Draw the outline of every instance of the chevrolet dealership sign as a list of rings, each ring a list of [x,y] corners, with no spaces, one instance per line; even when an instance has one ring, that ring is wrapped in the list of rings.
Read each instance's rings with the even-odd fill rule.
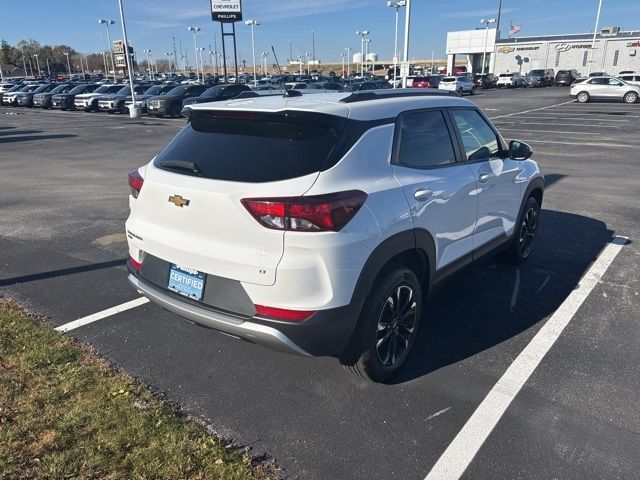
[[[242,20],[242,13],[241,0],[211,0],[211,6],[212,18],[214,21],[225,22],[237,22]]]

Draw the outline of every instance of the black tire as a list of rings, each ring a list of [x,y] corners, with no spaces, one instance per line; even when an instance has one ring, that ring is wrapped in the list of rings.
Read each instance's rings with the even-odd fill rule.
[[[391,379],[402,366],[408,357],[416,339],[422,308],[423,297],[421,285],[413,271],[401,265],[391,263],[381,272],[364,304],[357,326],[345,350],[339,356],[339,360],[345,368],[356,375],[373,382],[383,382]]]
[[[457,93],[461,96],[463,96],[463,89],[461,88],[460,87],[457,91]]]
[[[470,95],[473,95],[471,96],[475,95],[476,88],[474,86],[471,90]]]
[[[535,197],[531,196],[527,200],[518,220],[515,227],[512,242],[505,254],[506,258],[510,263],[519,264],[523,263],[530,257],[535,240],[539,224],[540,210],[540,206]]]
[[[177,118],[181,116],[181,109],[182,111],[181,105],[177,104],[171,107],[171,112],[170,114],[171,118]]]
[[[638,100],[638,94],[635,92],[631,91],[626,93],[623,98],[624,102],[630,104],[636,103]]]
[[[580,103],[588,103],[590,100],[590,96],[587,92],[583,91],[581,92],[579,92],[576,96],[577,101]]]

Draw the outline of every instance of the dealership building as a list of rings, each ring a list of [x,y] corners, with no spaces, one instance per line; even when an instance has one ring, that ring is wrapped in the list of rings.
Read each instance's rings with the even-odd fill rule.
[[[624,31],[616,27],[610,27],[601,30],[597,35],[592,59],[591,52],[593,33],[523,37],[496,39],[496,29],[480,29],[447,33],[447,70],[452,71],[457,55],[467,55],[469,72],[481,73],[483,57],[485,60],[485,72],[501,73],[518,72],[524,74],[533,69],[574,69],[585,75],[591,60],[591,72],[604,71],[610,74],[616,74],[625,70],[640,72],[640,30]]]

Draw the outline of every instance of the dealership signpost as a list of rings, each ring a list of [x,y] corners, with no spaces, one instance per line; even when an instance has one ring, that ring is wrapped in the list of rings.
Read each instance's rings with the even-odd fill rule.
[[[235,26],[235,22],[242,21],[242,13],[241,0],[211,0],[211,6],[212,20],[220,22],[222,35],[223,59],[223,64],[225,83],[228,83],[227,59],[225,43],[225,37],[230,35],[233,39],[234,58],[235,72],[235,80],[238,84],[237,56]],[[224,27],[226,23],[232,23],[232,32],[226,32]]]

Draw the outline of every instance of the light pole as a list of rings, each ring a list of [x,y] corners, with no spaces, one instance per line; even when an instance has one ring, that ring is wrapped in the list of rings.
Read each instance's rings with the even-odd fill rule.
[[[172,63],[171,58],[173,57],[173,53],[167,52],[165,52],[165,54],[168,58],[169,56],[169,73],[171,77],[173,75],[172,70],[173,70],[172,65]]]
[[[350,65],[351,59],[350,55],[351,49],[352,48],[348,47],[345,49],[347,52],[347,72],[346,76],[348,77],[350,74]]]
[[[365,54],[364,58],[365,62],[367,65],[367,69],[368,71],[368,67],[369,59],[368,61],[369,51],[369,47],[371,39],[367,38],[366,40],[365,38]]]
[[[107,73],[107,69],[108,69],[106,57],[106,52],[104,51],[102,51],[103,60],[105,76],[106,79]]]
[[[150,77],[152,77],[151,67],[150,58],[149,53],[150,55],[151,50],[147,49],[144,49],[143,52],[145,53],[147,61],[147,71]]]
[[[364,44],[365,36],[369,34],[369,30],[364,30],[362,31],[357,31],[356,34],[357,35],[361,37],[361,77],[364,77]]]
[[[67,64],[68,68],[69,78],[71,78],[72,72],[71,74],[71,69],[69,59],[69,52],[63,52],[63,53],[66,57]]]
[[[269,56],[269,52],[262,52],[262,58],[264,65],[263,74],[267,76],[268,76],[268,66],[267,57]]]
[[[303,57],[301,55],[298,57],[299,67],[299,74],[301,78],[303,75],[302,67],[303,63]]]
[[[136,108],[136,104],[135,93],[133,83],[133,75],[132,60],[129,54],[129,45],[127,36],[126,27],[124,16],[123,0],[119,0],[119,7],[121,22],[124,46],[125,54],[126,66],[127,64],[129,83],[131,96],[132,98],[132,102],[130,110],[130,118],[136,118],[139,116],[139,112]]]
[[[485,73],[486,61],[486,56],[487,46],[488,36],[489,24],[493,23],[497,23],[495,18],[491,19],[486,19],[482,18],[481,23],[485,25],[485,37],[483,53],[482,68],[482,75],[486,74]]]
[[[99,19],[97,23],[106,25],[108,43],[109,47],[109,51],[111,52],[111,60],[113,71],[113,76],[114,84],[116,81],[116,76],[115,61],[113,49],[113,46],[110,35],[110,25],[112,25],[116,22],[114,20],[106,19]]]
[[[196,33],[202,29],[199,27],[188,27],[188,30],[192,32],[193,33],[194,41],[194,48],[196,64],[196,72],[198,81],[199,81],[198,60],[198,50],[196,38]]]
[[[345,59],[347,54],[343,51],[342,53],[341,51],[342,64],[341,77],[344,78],[345,78]]]
[[[200,61],[201,73],[201,80],[203,84],[204,82],[204,66],[202,52],[206,49],[203,47],[198,47],[199,57]]]
[[[409,48],[410,19],[411,0],[406,0],[405,24],[404,39],[404,43],[403,62],[408,68]],[[409,72],[407,67],[403,74],[402,84],[403,88],[407,88],[407,77]]]
[[[170,63],[170,67],[169,69],[171,73],[172,69],[177,74],[178,67],[177,62],[177,52],[176,48],[175,37],[172,37],[173,49],[173,68]]]
[[[432,51],[431,60],[431,75],[435,74],[434,73],[434,51]]]
[[[310,76],[310,61],[312,54],[307,52],[306,51],[305,55],[307,58],[307,76]]]
[[[39,63],[38,54],[34,54],[35,60],[36,58],[37,72],[38,76],[39,76],[41,72],[40,71],[40,67]]]
[[[49,61],[48,57],[45,57],[47,68],[49,78],[50,76],[51,78],[51,75]]]
[[[252,43],[253,70],[254,84],[254,88],[257,87],[256,67],[255,50],[255,44],[254,27],[261,24],[255,20],[248,20],[244,23],[251,27]]]
[[[314,65],[315,65],[315,59],[316,61],[315,54],[315,34],[314,30],[311,30],[312,38],[312,57]]]
[[[394,69],[393,84],[393,88],[396,88],[397,74],[398,50],[397,46],[398,42],[398,33],[399,11],[400,8],[406,6],[406,0],[400,0],[398,1],[387,1],[387,6],[395,9],[395,24],[394,47],[394,54],[393,61]]]
[[[598,27],[599,21],[602,5],[602,0],[599,0],[599,3],[597,13],[596,20],[593,37],[592,41],[591,50],[590,60],[588,63],[587,77],[591,72],[591,68],[593,61],[595,49],[595,45]]]

